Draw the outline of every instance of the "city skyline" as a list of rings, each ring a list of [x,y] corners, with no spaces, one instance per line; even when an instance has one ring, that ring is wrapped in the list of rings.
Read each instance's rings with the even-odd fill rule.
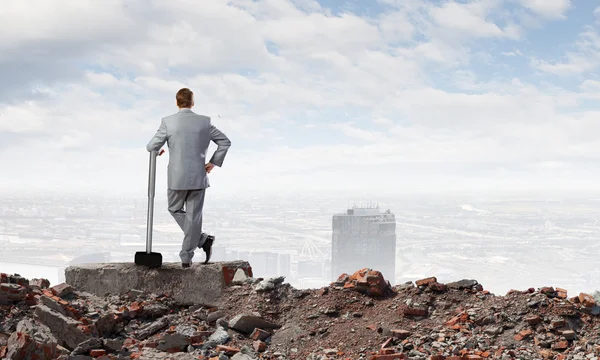
[[[442,283],[473,277],[494,293],[502,294],[513,288],[523,290],[530,287],[557,286],[573,292],[594,292],[600,277],[600,265],[596,255],[600,250],[596,240],[600,233],[600,198],[574,198],[567,195],[549,194],[545,197],[522,196],[484,198],[479,195],[464,196],[452,195],[442,196],[434,194],[378,198],[357,197],[356,204],[379,203],[381,209],[392,209],[396,219],[396,255],[395,280],[396,284],[436,275]],[[43,277],[53,270],[57,280],[62,267],[80,255],[85,262],[133,262],[133,253],[144,249],[145,240],[146,202],[144,198],[40,197],[31,198],[17,195],[0,199],[0,258],[25,264],[19,267],[27,277]],[[237,257],[247,261],[258,270],[257,276],[272,276],[289,271],[287,279],[293,286],[314,288],[326,285],[331,281],[332,216],[353,205],[347,196],[318,196],[266,197],[259,199],[250,195],[243,197],[219,197],[206,209],[205,230],[217,236],[214,261],[233,260]],[[166,261],[176,261],[183,235],[168,213],[164,199],[157,199],[155,218],[154,250],[162,253]],[[16,264],[0,261],[0,272],[11,272]],[[194,261],[204,261],[203,253],[198,252]],[[107,260],[96,256],[109,256]]]

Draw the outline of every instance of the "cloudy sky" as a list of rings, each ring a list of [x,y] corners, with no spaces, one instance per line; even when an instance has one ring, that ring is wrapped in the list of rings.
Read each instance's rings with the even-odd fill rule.
[[[352,0],[87,0],[4,0],[0,8],[0,185],[3,189],[75,191],[146,192],[148,157],[145,146],[158,128],[161,118],[176,111],[174,93],[183,86],[195,91],[196,112],[214,117],[212,122],[229,136],[233,143],[223,167],[210,174],[213,191],[291,190],[295,192],[335,189],[397,191],[475,189],[596,189],[600,172],[600,105],[600,9],[590,0]],[[159,159],[157,187],[165,188],[167,156]]]

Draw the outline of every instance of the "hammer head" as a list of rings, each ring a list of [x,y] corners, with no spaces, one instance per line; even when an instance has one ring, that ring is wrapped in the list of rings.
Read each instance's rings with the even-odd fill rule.
[[[149,253],[145,252],[136,252],[134,261],[136,265],[145,266],[151,268],[156,268],[161,267],[162,263],[162,257],[161,253],[153,252]]]

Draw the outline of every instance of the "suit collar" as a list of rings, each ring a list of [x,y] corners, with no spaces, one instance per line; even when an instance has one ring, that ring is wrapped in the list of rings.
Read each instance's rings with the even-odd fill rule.
[[[189,108],[181,108],[180,107],[179,112],[190,112],[193,111]]]

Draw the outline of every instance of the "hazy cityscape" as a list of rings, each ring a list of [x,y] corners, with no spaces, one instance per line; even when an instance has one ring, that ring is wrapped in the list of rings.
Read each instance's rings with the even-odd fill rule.
[[[378,206],[382,212],[389,209],[396,218],[396,258],[395,284],[435,275],[443,282],[468,278],[477,280],[493,293],[503,294],[511,288],[522,289],[549,285],[566,288],[572,293],[596,291],[599,274],[600,200],[591,196],[551,195],[508,196],[415,194],[390,196],[316,195],[271,197],[257,196],[212,196],[205,206],[204,230],[216,236],[213,261],[243,259],[249,261],[257,277],[284,275],[289,283],[299,288],[326,286],[336,275],[331,270],[332,217],[355,205]],[[116,198],[93,196],[36,196],[4,195],[0,200],[0,272],[17,273],[30,278],[43,277],[54,283],[64,281],[64,268],[72,264],[91,262],[132,262],[134,252],[145,249],[146,199],[129,197]],[[156,197],[153,250],[163,253],[165,261],[177,261],[182,237],[181,231],[166,210],[164,198]],[[197,251],[194,262],[204,261],[204,252]]]

